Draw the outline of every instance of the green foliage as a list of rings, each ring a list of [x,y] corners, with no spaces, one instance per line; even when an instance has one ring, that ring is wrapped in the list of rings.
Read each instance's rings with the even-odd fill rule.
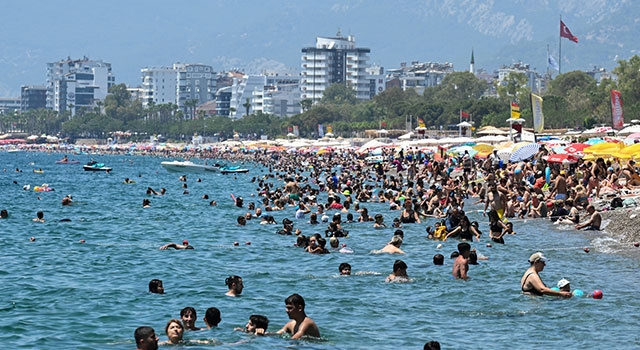
[[[355,91],[344,83],[337,83],[331,85],[324,91],[322,99],[321,98],[320,103],[325,105],[330,104],[334,104],[339,105],[346,104],[353,105],[357,103],[357,100]]]

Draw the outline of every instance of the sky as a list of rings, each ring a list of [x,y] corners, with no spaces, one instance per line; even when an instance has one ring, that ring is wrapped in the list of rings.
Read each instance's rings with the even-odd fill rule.
[[[625,37],[619,42],[602,41],[604,25],[611,22],[612,14],[617,14],[616,22],[632,21],[634,3],[629,1],[574,0],[533,2],[522,0],[410,0],[380,1],[351,0],[246,0],[240,1],[206,0],[173,1],[169,0],[50,1],[42,0],[4,1],[0,17],[0,28],[4,38],[0,43],[0,97],[19,96],[20,85],[44,85],[46,78],[46,63],[63,59],[88,57],[111,63],[116,82],[138,87],[140,83],[140,68],[170,66],[176,62],[210,64],[217,72],[234,68],[257,74],[265,69],[287,69],[299,72],[301,48],[315,45],[315,36],[355,35],[357,46],[371,48],[370,63],[396,69],[403,62],[452,62],[457,71],[468,69],[472,48],[475,54],[476,67],[490,71],[521,60],[543,73],[547,68],[547,48],[558,59],[558,23],[560,14],[574,34],[580,37],[580,44],[562,42],[562,69],[588,69],[592,64],[611,69],[618,59],[626,59],[635,53]],[[634,32],[638,25],[630,22],[629,31]]]

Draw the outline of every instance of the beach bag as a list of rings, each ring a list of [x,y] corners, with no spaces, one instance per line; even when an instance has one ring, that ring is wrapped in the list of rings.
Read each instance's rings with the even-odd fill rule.
[[[623,201],[620,197],[616,197],[612,199],[610,206],[612,209],[619,208],[623,207]]]

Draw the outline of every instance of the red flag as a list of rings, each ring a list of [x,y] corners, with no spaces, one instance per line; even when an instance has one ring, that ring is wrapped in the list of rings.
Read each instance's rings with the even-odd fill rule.
[[[568,27],[566,26],[562,20],[560,22],[560,36],[568,39],[573,42],[578,43],[578,37],[574,36],[570,31]]]
[[[467,113],[463,111],[461,111],[461,117],[466,118],[468,118],[470,116],[469,113]]]
[[[381,128],[383,128],[387,127],[387,122],[385,121],[381,121]]]
[[[622,108],[622,104],[621,95],[619,91],[611,89],[611,109],[613,129],[619,130],[623,128],[624,121],[624,117]]]

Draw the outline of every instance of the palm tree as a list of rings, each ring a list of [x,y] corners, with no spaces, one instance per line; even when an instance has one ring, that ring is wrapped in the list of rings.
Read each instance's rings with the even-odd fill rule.
[[[246,116],[249,116],[249,112],[251,107],[250,99],[248,98],[246,98],[246,102],[243,104],[243,108],[244,106],[246,110]]]

